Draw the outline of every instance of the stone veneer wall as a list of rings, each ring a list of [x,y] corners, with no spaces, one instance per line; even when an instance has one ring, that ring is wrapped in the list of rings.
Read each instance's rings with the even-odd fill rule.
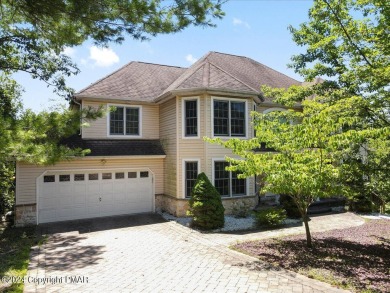
[[[174,197],[166,195],[161,194],[156,196],[155,205],[155,211],[164,211],[178,217],[185,217],[189,206],[189,199],[178,199]],[[36,204],[30,204],[28,205],[19,205],[15,207],[15,222],[16,226],[36,225]],[[225,214],[232,214],[232,209],[235,203],[243,203],[253,208],[256,206],[258,200],[256,196],[248,196],[250,197],[230,198],[223,198],[222,201],[225,208]]]
[[[36,223],[36,204],[28,204],[26,205],[19,205],[15,207],[15,225],[19,227],[22,226],[35,225]]]
[[[189,206],[189,199],[180,199],[170,196],[161,194],[156,196],[155,207],[156,212],[162,211],[167,212],[177,217],[185,217]],[[233,206],[237,203],[242,203],[253,208],[257,205],[258,201],[257,196],[247,196],[249,197],[229,198],[223,198],[222,202],[225,208],[225,215],[233,214],[232,213]]]

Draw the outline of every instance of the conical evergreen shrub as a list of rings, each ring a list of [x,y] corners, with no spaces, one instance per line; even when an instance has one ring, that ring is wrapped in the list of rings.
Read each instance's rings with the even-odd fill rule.
[[[206,230],[221,228],[224,226],[224,212],[225,210],[222,204],[221,196],[216,189],[211,183],[205,173],[200,173],[197,178],[196,182],[192,191],[191,196],[189,203],[190,208],[187,214],[193,217],[192,225],[201,229]]]

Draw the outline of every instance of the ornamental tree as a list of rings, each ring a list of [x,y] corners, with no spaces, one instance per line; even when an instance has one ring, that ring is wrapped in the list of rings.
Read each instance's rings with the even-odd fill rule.
[[[222,228],[224,225],[224,209],[220,195],[214,186],[213,186],[205,173],[200,173],[198,176],[193,189],[191,193],[191,197],[189,203],[189,207],[188,215],[193,216],[192,225],[201,229],[209,230],[213,229]]]
[[[306,82],[301,86],[293,86],[287,89],[273,89],[266,87],[262,88],[264,95],[283,105],[289,106],[310,99],[331,107],[323,109],[332,121],[346,121],[339,124],[339,131],[343,133],[340,144],[346,145],[344,149],[338,152],[339,160],[343,162],[341,173],[342,184],[347,188],[347,195],[351,197],[365,195],[382,207],[390,200],[390,187],[386,178],[390,177],[389,155],[390,137],[389,133],[390,121],[390,52],[388,44],[390,43],[390,7],[387,0],[316,0],[309,12],[309,20],[296,28],[290,27],[293,39],[298,46],[304,47],[304,52],[292,57],[292,62],[289,66],[302,76]]]
[[[290,196],[298,208],[305,227],[308,248],[312,246],[312,242],[307,214],[309,206],[315,199],[345,194],[348,189],[340,183],[342,162],[340,158],[346,149],[350,147],[350,141],[361,144],[369,135],[373,138],[382,135],[382,130],[373,131],[368,134],[363,134],[355,131],[343,132],[342,127],[353,126],[356,120],[353,114],[355,110],[349,103],[333,105],[312,100],[302,102],[303,112],[293,110],[270,112],[266,114],[252,113],[257,137],[247,140],[242,140],[237,138],[228,140],[214,139],[206,139],[210,142],[219,144],[232,150],[241,159],[227,158],[231,165],[228,170],[240,172],[239,177],[243,178],[255,175],[262,175],[264,179],[264,191]],[[336,113],[350,111],[350,118],[346,119],[342,116],[335,120]],[[263,152],[257,151],[263,143],[269,148],[275,150],[271,152]],[[357,103],[359,99],[356,99],[350,103]]]

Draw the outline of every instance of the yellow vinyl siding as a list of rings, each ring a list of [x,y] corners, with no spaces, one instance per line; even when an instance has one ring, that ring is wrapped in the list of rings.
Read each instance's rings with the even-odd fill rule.
[[[198,108],[200,113],[198,113],[199,125],[198,134],[200,138],[184,138],[185,134],[184,132],[185,130],[183,126],[183,115],[184,111],[183,106],[183,97],[179,98],[178,121],[178,125],[177,129],[180,131],[179,138],[179,149],[178,154],[179,168],[177,176],[178,180],[178,191],[176,197],[181,198],[185,197],[183,184],[184,180],[183,175],[183,160],[199,159],[200,167],[200,172],[205,172],[204,167],[206,163],[205,158],[205,151],[206,145],[203,139],[204,133],[205,133],[204,112],[206,105],[205,96],[190,96],[195,99],[198,98],[199,106]]]
[[[107,138],[107,113],[104,117],[96,119],[96,120],[86,122],[90,125],[86,126],[82,126],[82,138],[86,139],[101,138]],[[107,107],[105,103],[86,101],[82,101],[82,105],[83,109],[88,109],[86,108],[90,107],[94,109],[98,109],[101,106]]]
[[[79,159],[72,161],[65,161],[49,166],[40,166],[19,162],[17,164],[16,198],[16,205],[27,204],[32,204],[36,203],[36,178],[42,174],[45,170],[66,170],[89,169],[105,169],[128,168],[142,169],[149,168],[154,173],[155,183],[155,194],[162,194],[164,190],[163,167],[164,158],[138,159],[125,159],[127,158],[116,159],[107,157],[105,163],[98,159],[88,159],[90,158]]]
[[[159,128],[156,123],[159,121],[159,106],[150,104],[141,104],[142,110],[142,137],[138,137],[141,139],[159,139]],[[83,127],[82,132],[82,138],[87,139],[106,139],[111,137],[108,134],[108,114],[104,117],[88,123],[91,124],[87,127]],[[91,101],[86,101],[84,100],[82,101],[84,109],[89,106],[96,109],[102,104],[108,110],[107,103],[102,103]],[[123,136],[123,139],[127,139],[130,137]],[[123,104],[125,106],[130,104]],[[114,104],[117,105],[122,105],[122,104]],[[137,103],[131,103],[135,105]],[[121,139],[122,137],[118,138]]]
[[[176,138],[177,134],[176,113],[176,98],[174,98],[160,105],[160,118],[159,122],[160,140],[166,154],[166,157],[164,161],[164,189],[163,193],[167,195],[176,196],[176,192],[177,160],[176,156],[177,154],[177,143]],[[155,125],[157,126],[158,121],[155,121]]]
[[[200,159],[200,172],[205,172],[211,181],[213,177],[212,170],[213,172],[213,159],[219,158],[222,159],[226,156],[238,157],[237,156],[233,156],[231,151],[219,145],[207,143],[203,140],[203,136],[212,137],[212,115],[211,111],[212,107],[212,99],[210,95],[200,96],[200,111],[199,115],[200,123],[200,139],[182,139],[182,133],[179,136],[179,143],[178,158],[179,162],[178,167],[178,190],[176,198],[185,198],[184,192],[183,161],[189,159]],[[247,103],[248,126],[247,131],[248,131],[247,138],[253,138],[253,127],[251,120],[250,112],[252,112],[254,103],[252,99],[246,99]],[[178,129],[181,133],[183,128],[183,113],[182,106],[183,108],[182,98],[180,98],[180,102],[178,104],[180,108],[179,110]],[[254,184],[254,178],[248,178],[248,188],[247,195],[255,195]],[[220,100],[224,98],[228,99],[228,97],[220,97]]]

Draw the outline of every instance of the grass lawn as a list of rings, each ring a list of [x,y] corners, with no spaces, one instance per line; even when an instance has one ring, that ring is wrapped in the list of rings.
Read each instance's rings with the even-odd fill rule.
[[[297,235],[280,238],[247,242],[237,244],[232,248],[257,257],[262,260],[285,269],[293,271],[321,281],[327,282],[336,286],[356,292],[390,292],[390,220],[371,220],[358,227],[319,233],[313,233],[314,248],[310,249],[306,247],[305,235]]]
[[[15,228],[3,225],[0,221],[0,277],[6,276],[11,277],[9,276],[15,277],[14,281],[26,275],[29,261],[30,248],[40,242],[42,240],[35,234],[35,227]],[[12,283],[6,282],[2,283],[0,278],[0,292],[23,292],[24,285],[22,282],[18,283]]]

